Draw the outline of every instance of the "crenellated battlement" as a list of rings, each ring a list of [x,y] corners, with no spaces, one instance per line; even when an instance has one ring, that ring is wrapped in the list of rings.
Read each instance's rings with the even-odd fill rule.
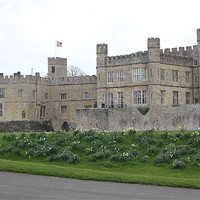
[[[67,58],[53,57],[52,58],[48,58],[48,64],[51,65],[67,65]]]
[[[160,63],[165,64],[180,66],[184,66],[191,67],[194,65],[193,58],[191,57],[180,56],[176,55],[163,53],[163,54],[160,55]]]
[[[69,77],[62,77],[58,78],[58,85],[69,85],[84,84],[93,84],[95,83],[96,85],[97,81],[97,77],[94,75],[90,76],[86,75],[87,76],[83,76]],[[51,79],[51,83],[53,84],[54,83]]]
[[[108,45],[103,43],[104,44],[97,44],[96,47],[96,53],[99,54],[106,54],[107,56],[108,52]]]
[[[143,52],[139,51],[141,52],[138,52],[127,55],[114,56],[108,57],[106,59],[106,66],[112,66],[123,65],[127,65],[135,63],[146,63],[148,60],[148,55],[147,51]]]
[[[147,47],[150,48],[160,48],[160,38],[148,38],[147,43]]]
[[[170,50],[169,48],[163,49],[160,50],[161,63],[169,64],[173,65],[186,66],[193,66],[195,60],[198,60],[198,49],[197,45],[193,45],[195,46],[188,46],[185,48],[186,47],[173,48]]]
[[[2,73],[0,73],[0,84],[28,84],[30,83],[35,84],[36,82],[36,81],[41,84],[49,84],[49,80],[48,78],[40,77],[40,73],[35,73],[35,76],[31,75],[21,75],[21,72],[17,72],[12,75],[8,76],[4,76],[4,74]]]
[[[185,48],[186,47],[172,48],[170,51],[170,48],[162,49],[160,51],[161,54],[169,54],[167,55],[171,54],[169,55],[184,56],[191,57],[195,58],[198,57],[198,50],[197,45],[193,45],[195,46],[188,46]]]

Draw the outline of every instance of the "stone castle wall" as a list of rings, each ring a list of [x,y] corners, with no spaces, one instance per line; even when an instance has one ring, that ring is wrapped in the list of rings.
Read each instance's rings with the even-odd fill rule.
[[[48,121],[30,121],[26,120],[24,121],[10,121],[0,122],[0,133],[13,132],[38,132],[45,131],[49,132],[54,130],[53,129],[50,122]]]
[[[174,107],[172,106],[150,106],[150,109],[146,115],[142,115],[137,108],[111,109],[81,109],[77,110],[77,118],[79,122],[77,129],[84,130],[95,128],[99,130],[105,130],[109,131],[116,130],[126,130],[132,128],[141,130],[145,130],[154,128],[157,130],[177,130],[181,127],[186,127],[187,130],[194,130],[200,127],[200,104],[192,104],[190,105],[182,105]]]

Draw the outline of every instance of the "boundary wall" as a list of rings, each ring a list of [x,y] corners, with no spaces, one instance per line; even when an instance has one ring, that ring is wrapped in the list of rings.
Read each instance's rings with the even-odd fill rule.
[[[117,109],[119,108],[113,109],[77,109],[77,118],[79,123],[76,129],[82,130],[82,131],[94,128],[98,130],[104,130],[108,131],[117,130],[126,130],[131,128],[141,130],[146,130],[154,128],[156,130],[178,130],[184,127],[188,130],[197,130],[200,126],[200,104],[192,104],[188,105],[183,105],[172,107],[174,106],[161,106],[157,105],[148,107],[150,108],[147,114],[143,115],[139,112],[137,108],[129,108]]]
[[[24,121],[10,121],[0,122],[0,133],[13,132],[38,132],[45,131],[49,132],[54,130],[53,129],[50,122],[48,121],[30,121],[26,120]]]

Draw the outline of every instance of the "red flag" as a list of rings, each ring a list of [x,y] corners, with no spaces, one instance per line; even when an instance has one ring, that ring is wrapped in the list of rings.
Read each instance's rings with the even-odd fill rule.
[[[57,47],[62,47],[62,42],[57,41]]]

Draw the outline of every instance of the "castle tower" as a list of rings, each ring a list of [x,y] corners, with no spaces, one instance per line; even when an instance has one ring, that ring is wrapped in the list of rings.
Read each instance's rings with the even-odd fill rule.
[[[160,64],[160,39],[158,38],[148,38],[147,42],[148,50],[148,95],[148,105],[155,104],[158,99],[158,92],[160,91],[160,87],[159,85],[160,81],[159,76],[159,69],[158,71]]]
[[[97,80],[97,107],[102,108],[106,107],[107,101],[106,89],[105,88],[107,84],[107,73],[106,60],[108,52],[108,48],[107,44],[97,44],[96,48],[97,60],[96,64]]]
[[[59,78],[66,77],[67,75],[67,59],[65,58],[61,58],[55,57],[57,58],[52,57],[54,58],[48,58],[48,78],[52,79],[50,80],[55,80]]]
[[[106,58],[108,53],[108,48],[107,44],[97,44],[96,48],[97,58],[97,67],[101,66],[105,66],[106,62]]]
[[[148,50],[149,62],[160,62],[160,39],[158,38],[148,38],[147,44],[148,46]]]

